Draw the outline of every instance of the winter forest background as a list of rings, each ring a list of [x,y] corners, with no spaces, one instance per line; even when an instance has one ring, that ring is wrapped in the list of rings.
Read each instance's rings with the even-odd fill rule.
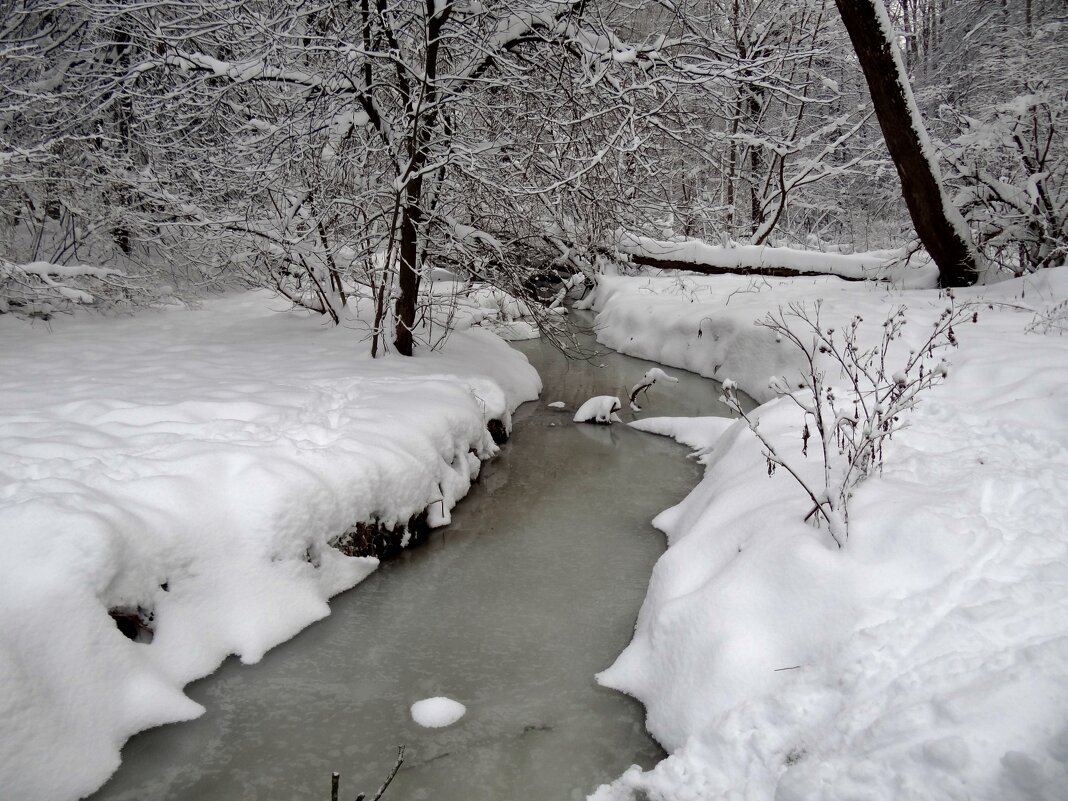
[[[1068,2],[1058,0],[11,0],[0,5],[0,796],[39,801],[169,798],[313,798],[342,766],[348,782],[387,776],[401,741],[412,748],[391,792],[400,797],[490,797],[691,798],[1060,800],[1068,783],[1068,433],[1064,399],[1068,391]],[[290,639],[375,618],[383,625],[335,642],[337,658]],[[235,676],[264,694],[268,722],[233,717],[260,708],[223,695]],[[412,702],[447,699],[450,725],[424,729]],[[294,656],[304,659],[292,680],[256,681]]]
[[[387,0],[320,2],[32,0],[5,4],[0,39],[0,312],[45,317],[81,304],[128,309],[235,285],[267,287],[338,322],[347,299],[363,306],[371,349],[412,351],[410,322],[424,318],[430,298],[419,289],[430,268],[444,268],[516,291],[537,275],[595,273],[600,259],[616,257],[623,232],[663,240],[692,236],[714,244],[790,245],[830,253],[895,249],[888,259],[923,261],[918,241],[858,63],[836,6],[829,0],[668,2],[394,2]],[[1067,9],[1060,0],[891,0],[887,4],[920,112],[935,149],[945,193],[967,221],[984,280],[1019,275],[1062,262],[1068,242],[1068,68],[1062,52]]]

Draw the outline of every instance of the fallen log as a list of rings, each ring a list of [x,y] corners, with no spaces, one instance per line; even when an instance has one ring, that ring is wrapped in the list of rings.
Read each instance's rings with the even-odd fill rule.
[[[742,265],[734,266],[721,266],[671,259],[663,259],[651,256],[630,254],[630,261],[636,265],[665,270],[682,270],[702,274],[712,275],[729,274],[774,277],[824,277],[832,275],[847,281],[889,280],[881,277],[868,277],[838,274],[833,272],[797,269],[783,267]]]
[[[718,246],[694,239],[667,241],[623,232],[616,243],[618,251],[628,256],[634,264],[666,270],[682,270],[709,275],[730,274],[777,277],[815,277],[831,275],[847,280],[889,280],[891,271],[886,268],[903,254],[899,251],[882,251],[850,254],[830,253],[792,248],[749,245]]]

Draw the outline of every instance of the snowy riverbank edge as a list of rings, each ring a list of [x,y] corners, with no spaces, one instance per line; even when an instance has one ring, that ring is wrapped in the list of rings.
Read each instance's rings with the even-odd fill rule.
[[[825,532],[802,523],[809,501],[783,469],[770,478],[759,444],[742,422],[661,418],[635,424],[645,430],[670,435],[697,449],[706,470],[702,483],[681,503],[654,521],[668,535],[669,549],[656,565],[632,643],[599,680],[644,702],[648,728],[672,755],[648,773],[635,767],[591,796],[596,801],[632,799],[890,799],[1055,800],[1068,784],[1068,465],[1068,339],[1027,330],[1034,313],[1068,297],[1068,269],[1061,268],[1023,279],[957,293],[959,302],[978,301],[979,320],[956,331],[961,347],[948,351],[950,377],[927,395],[886,450],[884,472],[861,485],[851,505],[851,539],[839,551]],[[730,380],[761,401],[760,425],[804,471],[820,467],[801,455],[801,413],[789,401],[773,400],[767,378],[797,370],[795,354],[753,321],[787,303],[824,299],[823,320],[837,327],[859,312],[875,333],[891,308],[908,306],[905,346],[922,338],[945,301],[934,291],[895,291],[825,279],[761,280],[727,277],[605,278],[597,289],[599,339],[622,352]]]
[[[319,319],[292,312],[264,292],[208,300],[198,310],[174,309],[119,319],[73,317],[33,325],[1,317],[0,480],[0,796],[45,801],[69,801],[92,792],[115,770],[126,738],[145,728],[198,716],[204,710],[181,691],[234,653],[248,664],[329,612],[327,599],[366,578],[378,560],[344,557],[326,543],[356,522],[402,523],[429,506],[431,524],[448,523],[450,508],[467,492],[482,462],[497,452],[486,424],[495,417],[510,427],[510,412],[540,392],[540,381],[524,357],[492,334],[474,330],[455,333],[442,353],[370,360],[360,331],[323,325]],[[121,635],[107,610],[151,610],[155,637],[148,644]]]

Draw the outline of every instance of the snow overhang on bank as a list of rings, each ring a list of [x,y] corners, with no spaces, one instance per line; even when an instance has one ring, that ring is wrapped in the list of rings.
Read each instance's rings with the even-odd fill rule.
[[[482,460],[498,450],[486,426],[494,418],[509,428],[511,410],[538,395],[541,382],[524,357],[490,333],[474,330],[455,334],[442,353],[371,360],[358,330],[323,326],[320,319],[290,312],[265,292],[207,301],[200,310],[172,310],[121,319],[56,319],[46,328],[0,317],[0,371],[6,382],[0,400],[0,699],[0,796],[65,801],[91,793],[118,767],[120,747],[131,734],[151,726],[195,717],[204,710],[181,692],[186,683],[212,672],[231,653],[249,663],[330,611],[326,599],[364,579],[378,560],[343,556],[327,543],[358,521],[397,525],[428,509],[443,523],[452,505],[465,494]],[[108,611],[123,613],[141,643],[122,635]]]

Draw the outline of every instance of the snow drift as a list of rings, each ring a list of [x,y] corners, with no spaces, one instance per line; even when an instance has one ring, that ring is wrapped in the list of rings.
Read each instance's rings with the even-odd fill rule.
[[[656,518],[670,545],[654,571],[632,643],[599,680],[644,702],[649,729],[672,755],[649,773],[635,767],[591,796],[598,801],[743,798],[808,801],[814,799],[1058,799],[1068,782],[1068,545],[1068,350],[1062,337],[1026,333],[1033,314],[1019,309],[1068,296],[1068,270],[1063,268],[1005,284],[959,293],[958,302],[975,301],[980,321],[959,331],[960,348],[947,354],[953,365],[945,384],[930,390],[886,450],[884,472],[861,483],[851,505],[851,537],[839,551],[824,532],[802,523],[809,501],[782,469],[769,478],[759,444],[744,424],[660,418],[640,421],[642,429],[673,436],[697,449],[706,469],[703,481],[682,503]],[[768,377],[797,370],[790,351],[753,322],[784,302],[823,299],[827,325],[841,325],[858,312],[877,329],[890,310],[905,303],[920,337],[927,317],[946,302],[934,292],[885,292],[825,279],[780,281],[755,290],[745,280],[726,277],[679,283],[660,279],[609,279],[599,289],[601,339],[632,353],[736,381],[747,393],[769,400]],[[757,410],[761,428],[803,469],[819,469],[801,455],[801,413],[789,400],[779,399]]]

